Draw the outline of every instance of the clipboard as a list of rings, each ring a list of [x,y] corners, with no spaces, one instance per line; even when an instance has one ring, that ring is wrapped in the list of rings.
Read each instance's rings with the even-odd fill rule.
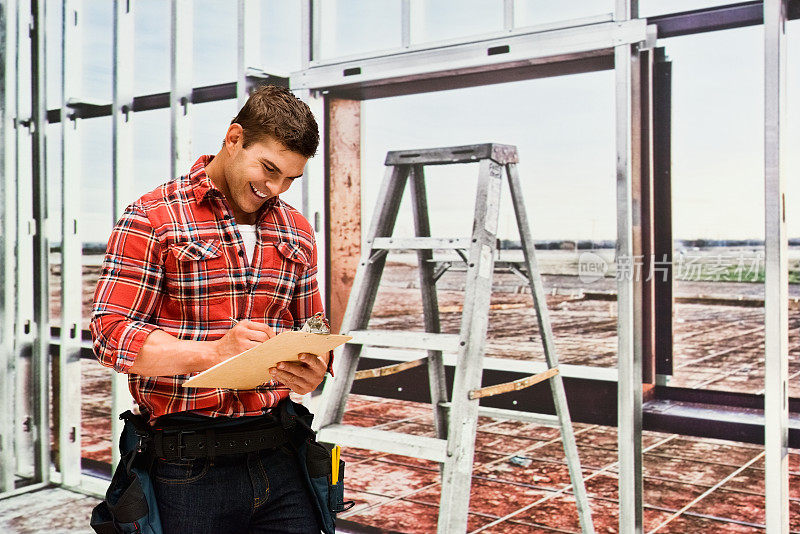
[[[331,334],[321,334],[299,331],[284,331],[259,345],[219,363],[184,382],[183,387],[227,388],[234,389],[253,389],[270,380],[269,369],[276,366],[280,361],[297,361],[300,353],[323,354],[351,340],[351,336]]]

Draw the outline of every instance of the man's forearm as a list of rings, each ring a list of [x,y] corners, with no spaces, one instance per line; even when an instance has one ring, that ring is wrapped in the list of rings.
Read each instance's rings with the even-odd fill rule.
[[[143,376],[170,376],[202,371],[214,365],[219,359],[214,341],[203,341],[181,340],[161,330],[156,330],[149,334],[137,355],[129,372]]]

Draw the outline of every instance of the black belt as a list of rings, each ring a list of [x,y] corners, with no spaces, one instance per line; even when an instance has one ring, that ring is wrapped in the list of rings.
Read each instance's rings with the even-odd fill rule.
[[[156,456],[167,460],[189,459],[245,453],[278,447],[287,441],[284,429],[279,426],[274,426],[265,428],[250,430],[219,428],[209,428],[185,430],[181,429],[153,429],[153,443]]]

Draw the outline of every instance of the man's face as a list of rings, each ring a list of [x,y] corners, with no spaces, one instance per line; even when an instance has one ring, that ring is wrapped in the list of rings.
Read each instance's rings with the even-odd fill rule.
[[[250,144],[247,148],[243,147],[242,136],[239,136],[229,150],[230,158],[225,171],[227,189],[224,193],[238,221],[245,223],[253,223],[256,213],[268,199],[279,195],[287,190],[295,179],[302,175],[308,158],[291,151],[278,141],[268,137]]]

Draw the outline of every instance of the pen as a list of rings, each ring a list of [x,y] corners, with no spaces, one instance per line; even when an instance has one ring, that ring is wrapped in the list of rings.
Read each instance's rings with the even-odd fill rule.
[[[236,326],[238,324],[238,320],[232,317],[229,317],[229,318],[232,323],[232,327]]]

